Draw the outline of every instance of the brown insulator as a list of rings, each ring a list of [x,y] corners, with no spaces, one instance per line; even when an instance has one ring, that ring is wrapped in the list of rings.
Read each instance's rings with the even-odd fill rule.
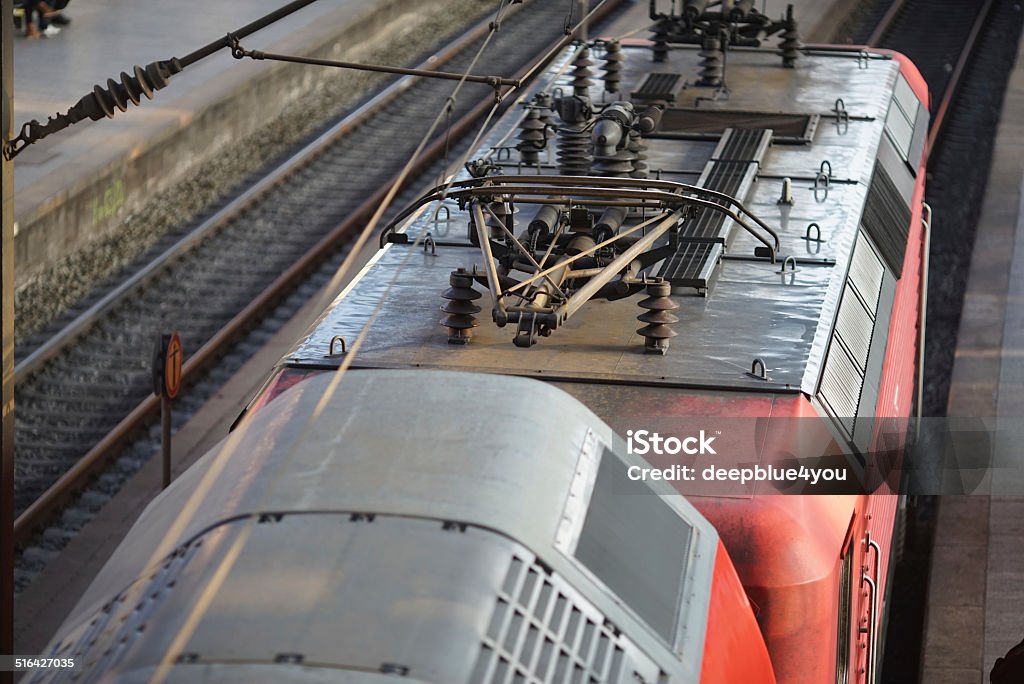
[[[451,273],[449,279],[450,287],[441,296],[448,301],[441,307],[441,311],[447,315],[439,322],[448,329],[449,339],[448,344],[468,344],[472,337],[472,329],[480,325],[474,315],[481,311],[481,307],[474,304],[474,300],[479,299],[482,295],[473,288],[473,277],[464,269],[460,268]]]
[[[670,339],[678,334],[669,326],[680,320],[671,311],[679,308],[678,304],[671,299],[671,283],[660,279],[648,284],[646,292],[649,297],[639,302],[639,306],[647,311],[636,318],[641,322],[647,324],[636,331],[645,338],[645,351],[652,353],[665,354],[668,350]]]
[[[519,141],[516,147],[520,153],[520,159],[524,164],[533,165],[539,164],[539,155],[546,147],[547,139],[545,122],[541,122],[539,108],[531,106],[528,110],[526,116],[520,120],[518,137]]]
[[[605,91],[611,93],[618,93],[620,88],[624,58],[621,45],[616,39],[605,43],[604,70],[604,75]]]
[[[589,175],[593,160],[593,145],[591,135],[585,130],[583,125],[569,125],[558,128],[557,145],[557,161],[559,173],[563,175]]]
[[[572,82],[573,90],[573,94],[580,97],[589,97],[590,87],[595,84],[592,78],[596,73],[589,68],[596,63],[590,59],[590,53],[589,48],[584,47],[579,50],[576,58],[573,63]]]
[[[534,95],[533,104],[538,110],[540,121],[549,127],[554,128],[556,124],[554,106],[554,99],[552,94],[547,92],[541,92]]]
[[[697,84],[701,86],[712,86],[716,87],[722,85],[724,72],[724,57],[721,47],[721,41],[714,37],[704,37],[700,53],[701,57],[701,68],[700,77]]]
[[[652,62],[663,62],[667,61],[669,49],[668,42],[668,30],[663,23],[658,23],[653,30]]]
[[[492,202],[488,204],[489,211],[485,212],[485,225],[490,229],[488,233],[492,239],[504,239],[505,233],[500,226],[504,225],[511,233],[513,230],[513,210],[511,205],[505,202]]]
[[[803,45],[800,39],[797,23],[793,16],[793,6],[788,4],[784,30],[782,34],[782,40],[780,44],[780,53],[783,59],[783,66],[786,68],[794,68]]]
[[[631,131],[629,137],[629,141],[627,145],[627,149],[633,156],[632,164],[633,168],[629,175],[633,178],[649,178],[646,152],[647,148],[642,136],[638,131]]]
[[[593,161],[591,167],[594,175],[609,177],[617,177],[626,178],[631,177],[636,159],[636,153],[627,149],[621,149],[610,155],[594,154]]]

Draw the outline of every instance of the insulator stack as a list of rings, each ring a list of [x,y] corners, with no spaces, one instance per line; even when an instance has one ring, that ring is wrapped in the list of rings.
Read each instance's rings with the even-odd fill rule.
[[[447,315],[439,322],[448,329],[448,343],[465,345],[471,341],[473,328],[479,326],[474,314],[481,312],[481,308],[472,302],[481,297],[481,293],[477,292],[473,287],[473,277],[461,267],[449,275],[450,287],[441,296],[448,301],[441,307],[441,311]]]
[[[589,68],[596,63],[590,59],[590,52],[589,48],[583,47],[579,51],[573,65],[573,73],[572,78],[573,94],[580,97],[589,97],[590,87],[595,84],[592,78],[596,73]]]
[[[623,53],[621,45],[617,40],[609,41],[605,44],[604,71],[605,92],[618,94],[622,78],[621,72],[624,59]]]
[[[593,145],[590,133],[585,130],[583,125],[569,125],[558,128],[557,147],[557,160],[560,175],[589,175],[593,160]]]
[[[520,159],[524,164],[535,165],[539,164],[539,155],[546,147],[547,136],[545,123],[540,119],[540,112],[537,107],[531,106],[528,110],[526,116],[520,121],[518,137],[519,142],[516,147],[520,154]]]
[[[668,34],[667,30],[663,24],[659,23],[654,29],[653,34],[653,40],[652,53],[654,62],[663,62],[667,61],[669,49],[668,42]]]
[[[724,71],[724,58],[719,38],[707,37],[703,41],[700,53],[701,57],[701,68],[698,86],[722,86]]]
[[[4,153],[12,158],[28,145],[86,119],[97,120],[104,118],[112,118],[117,110],[126,111],[129,103],[139,105],[143,96],[152,100],[155,91],[167,87],[169,78],[183,70],[180,62],[176,58],[149,63],[146,67],[134,66],[132,76],[122,71],[119,82],[108,79],[106,89],[96,84],[93,91],[83,97],[64,113],[59,113],[48,118],[45,124],[33,119],[24,125],[18,137],[11,140],[5,147]]]
[[[649,178],[648,167],[646,163],[647,155],[646,153],[647,147],[640,133],[636,131],[630,131],[627,149],[633,156],[632,166],[634,167],[629,175],[633,178]]]
[[[493,202],[488,205],[489,211],[485,212],[485,224],[488,228],[490,237],[494,239],[503,239],[505,235],[502,225],[511,232],[513,231],[513,223],[512,207],[508,204],[504,202]]]
[[[138,106],[143,96],[151,100],[154,91],[166,87],[171,76],[181,71],[181,67],[177,59],[149,63],[145,68],[136,65],[133,69],[133,76],[121,71],[120,82],[108,78],[106,90],[96,85],[92,93],[81,99],[73,109],[81,108],[81,112],[93,120],[113,117],[116,109],[126,112],[129,101]]]
[[[595,153],[593,158],[592,171],[595,175],[609,177],[619,177],[626,178],[631,177],[634,170],[637,157],[636,153],[629,150],[628,145],[626,149],[618,150],[612,155],[603,155]]]
[[[668,350],[670,339],[678,334],[670,326],[680,319],[670,312],[679,308],[678,304],[671,299],[671,283],[660,279],[647,285],[646,293],[649,297],[639,302],[639,306],[647,311],[637,317],[638,321],[648,324],[638,329],[637,333],[645,338],[645,351],[664,355]]]
[[[786,68],[794,68],[803,45],[800,39],[797,23],[793,15],[793,7],[789,4],[787,11],[784,30],[782,34],[782,40],[780,44],[780,53],[783,59],[783,66]]]
[[[549,93],[545,92],[541,92],[534,96],[534,105],[538,110],[540,122],[554,129],[556,125],[553,96]]]

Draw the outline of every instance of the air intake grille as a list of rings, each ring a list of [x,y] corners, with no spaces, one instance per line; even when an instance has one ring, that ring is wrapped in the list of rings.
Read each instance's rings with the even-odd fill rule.
[[[902,268],[910,226],[911,216],[910,208],[881,164],[876,162],[870,189],[865,204],[862,222],[869,235],[878,247],[884,261],[897,278],[901,277]]]
[[[139,580],[103,607],[71,643],[63,640],[52,649],[47,657],[64,657],[75,656],[85,672],[77,671],[37,671],[29,684],[66,682],[87,683],[97,682],[120,662],[146,627],[149,619],[160,605],[170,598],[177,579],[187,566],[202,543],[202,539],[178,549],[157,569],[147,578]]]
[[[647,75],[637,90],[632,93],[632,101],[639,103],[674,103],[678,94],[682,89],[685,82],[682,75],[678,73],[662,73],[652,72]]]
[[[509,682],[536,684],[543,682],[592,683],[621,681],[624,668],[625,653],[615,634],[593,610],[575,604],[538,565],[513,557],[498,598],[470,680],[474,684],[495,684]]]
[[[682,226],[678,234],[679,244],[675,253],[665,260],[658,276],[669,280],[674,286],[693,287],[706,292],[727,240],[729,228],[726,224],[726,216],[721,212],[704,209]],[[703,187],[737,197],[743,196],[755,176],[753,170],[760,162],[773,133],[767,129],[727,129],[720,154],[708,162],[702,183]],[[715,200],[721,205],[727,202]]]

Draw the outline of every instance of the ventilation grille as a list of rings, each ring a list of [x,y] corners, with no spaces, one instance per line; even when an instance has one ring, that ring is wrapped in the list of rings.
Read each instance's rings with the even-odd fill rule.
[[[874,318],[877,311],[878,298],[880,294],[884,268],[880,260],[862,233],[858,233],[857,242],[855,246],[848,277],[848,283]]]
[[[824,365],[821,384],[818,395],[830,412],[852,436],[863,387],[874,329],[883,274],[883,266],[871,245],[862,233],[858,233],[848,276],[840,302],[835,326]]]
[[[47,657],[75,657],[80,666],[81,671],[63,670],[39,671],[29,680],[30,684],[52,683],[73,681],[77,684],[89,684],[100,680],[104,674],[117,665],[146,628],[147,621],[157,608],[169,598],[176,581],[202,543],[201,539],[176,551],[147,578],[138,581],[104,606],[92,619],[85,630],[72,642],[62,641],[51,650]]]
[[[722,212],[705,209],[699,212],[696,217],[685,222],[678,233],[679,244],[674,254],[665,260],[659,274],[675,286],[691,287],[706,291],[719,261],[731,227],[726,225],[726,216]],[[754,171],[761,161],[771,139],[772,131],[762,129],[729,129],[724,136],[720,154],[709,161],[706,167],[702,187],[736,197],[745,195],[754,177]],[[701,243],[715,243],[714,248],[706,247]],[[724,200],[711,200],[724,205],[728,203]]]
[[[470,680],[474,684],[500,684],[508,683],[537,684],[544,682],[583,684],[621,681],[626,654],[612,630],[594,611],[581,609],[561,591],[539,565],[528,563],[514,556],[498,598]]]
[[[858,367],[859,371],[863,375],[866,368],[874,322],[859,299],[854,293],[851,285],[847,283],[841,301],[836,323],[835,336],[842,344]]]
[[[881,164],[876,162],[871,185],[866,199],[862,223],[869,235],[878,247],[885,262],[897,278],[901,276],[904,257],[911,220],[910,208]]]
[[[662,73],[652,72],[647,75],[637,90],[633,92],[631,97],[634,102],[655,103],[655,102],[674,103],[685,82],[681,73]]]

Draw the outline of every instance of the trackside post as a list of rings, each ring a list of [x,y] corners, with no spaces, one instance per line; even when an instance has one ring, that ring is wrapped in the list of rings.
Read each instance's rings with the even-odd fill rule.
[[[158,341],[154,356],[153,371],[154,391],[161,399],[161,442],[162,464],[162,488],[166,488],[171,483],[171,413],[173,400],[177,395],[181,385],[183,352],[181,341],[178,332],[162,335]]]

